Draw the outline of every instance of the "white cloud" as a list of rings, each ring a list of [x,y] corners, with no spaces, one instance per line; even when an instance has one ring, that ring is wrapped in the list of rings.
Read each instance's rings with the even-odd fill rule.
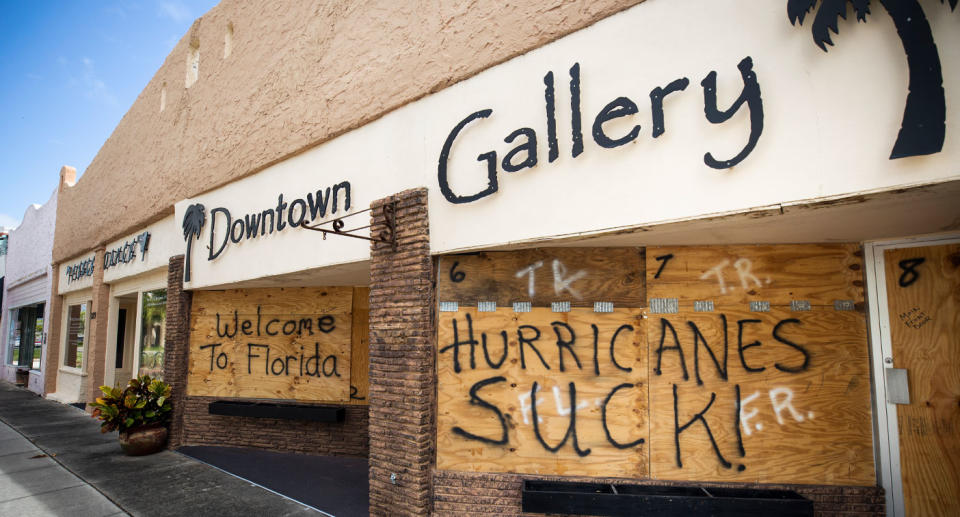
[[[103,41],[111,45],[120,43],[120,39],[115,35],[107,33],[103,31],[99,31],[99,35]]]
[[[84,95],[89,99],[102,102],[112,106],[120,105],[115,96],[109,89],[104,81],[99,78],[96,74],[93,60],[87,57],[81,59],[83,67],[81,83],[84,89]],[[71,83],[74,84],[77,82],[71,79]]]
[[[4,213],[0,213],[0,227],[3,227],[8,230],[17,227],[20,223],[19,219],[16,219]]]
[[[123,6],[119,5],[115,5],[113,6],[109,6],[103,9],[105,13],[112,14],[123,19],[127,19],[127,13]]]
[[[160,1],[158,5],[160,16],[169,18],[176,22],[180,23],[190,21],[192,17],[190,10],[181,2],[177,0],[168,1]]]
[[[180,36],[173,34],[167,39],[165,43],[167,47],[168,51],[172,51],[173,49],[179,41],[180,40]]]

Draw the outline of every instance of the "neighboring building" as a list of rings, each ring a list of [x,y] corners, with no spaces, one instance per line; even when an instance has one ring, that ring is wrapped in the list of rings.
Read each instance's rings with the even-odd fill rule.
[[[3,283],[5,278],[6,264],[6,257],[8,249],[8,237],[9,229],[4,227],[0,227],[0,305],[2,305],[4,291],[3,288]],[[0,324],[4,321],[2,314],[0,314]]]
[[[946,514],[960,510],[957,466],[938,460],[960,451],[957,363],[960,214],[960,35],[951,6],[930,0],[907,15],[877,4],[864,24],[842,20],[827,54],[818,49],[832,21],[827,9],[801,17],[791,2],[744,6],[738,2],[533,1],[521,5],[371,2],[341,6],[225,1],[195,22],[125,116],[78,183],[62,182],[56,230],[46,388],[70,403],[93,401],[99,385],[149,371],[175,387],[171,445],[225,445],[369,458],[371,514],[559,513],[543,500],[544,485],[586,502],[597,491],[622,511],[631,494],[650,486],[791,489],[815,500],[817,513]]]
[[[3,354],[2,379],[24,385],[30,390],[43,395],[47,356],[47,337],[50,326],[50,303],[54,231],[58,197],[56,190],[44,205],[29,205],[18,227],[9,231],[6,246],[6,275],[4,279],[0,329],[0,348]],[[60,172],[61,177],[66,176],[72,178],[76,171],[65,166]]]
[[[4,287],[6,264],[6,257],[8,249],[8,234],[10,229],[5,227],[0,227],[0,307],[3,307],[3,296],[5,292]],[[0,330],[6,319],[0,311]]]

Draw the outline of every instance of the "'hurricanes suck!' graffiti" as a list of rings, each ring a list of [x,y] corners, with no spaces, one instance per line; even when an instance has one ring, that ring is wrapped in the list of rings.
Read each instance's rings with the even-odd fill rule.
[[[571,475],[647,477],[666,479],[796,480],[815,479],[806,473],[835,462],[838,480],[870,477],[869,385],[862,314],[834,309],[833,303],[793,303],[789,300],[749,306],[728,301],[733,297],[792,291],[778,282],[778,275],[752,257],[733,254],[719,260],[703,260],[693,270],[677,252],[651,255],[647,267],[649,281],[677,282],[671,268],[692,279],[697,295],[718,297],[695,311],[693,300],[674,302],[673,312],[615,306],[614,302],[598,303],[597,286],[618,285],[619,279],[600,278],[588,260],[579,263],[548,257],[511,266],[460,256],[450,272],[451,289],[441,288],[441,294],[487,289],[499,302],[462,303],[455,312],[440,312],[438,335],[438,468]],[[505,288],[531,305],[503,303]],[[574,306],[564,311],[544,299],[572,300]],[[496,280],[470,278],[478,269],[495,272]]]
[[[599,446],[620,449],[642,446],[649,436],[625,425],[623,415],[611,409],[611,404],[630,400],[634,406],[645,406],[650,382],[666,395],[663,404],[650,408],[650,414],[673,425],[671,441],[677,467],[683,468],[684,438],[697,434],[706,437],[720,467],[745,470],[744,459],[735,466],[725,448],[739,458],[747,457],[743,437],[761,433],[771,422],[783,426],[815,419],[814,411],[805,409],[800,398],[790,386],[790,377],[808,372],[816,361],[802,340],[803,321],[797,318],[730,318],[724,313],[687,319],[662,317],[645,321],[636,310],[603,315],[584,310],[562,315],[535,310],[528,314],[497,315],[499,325],[477,328],[477,319],[492,316],[468,311],[443,317],[440,322],[448,329],[450,338],[439,343],[439,361],[457,381],[463,379],[471,409],[450,428],[456,436],[484,444],[510,446],[532,436],[543,452],[556,454],[564,447],[581,457],[591,455]],[[649,370],[645,365],[641,331],[651,324]],[[561,440],[548,442],[545,426],[557,427],[563,419]],[[721,447],[720,435],[733,438],[729,447]],[[593,438],[584,438],[584,428],[600,427],[586,433]],[[764,385],[762,389],[755,388],[758,380]],[[544,413],[552,423],[545,424]],[[762,411],[770,418],[759,418]]]

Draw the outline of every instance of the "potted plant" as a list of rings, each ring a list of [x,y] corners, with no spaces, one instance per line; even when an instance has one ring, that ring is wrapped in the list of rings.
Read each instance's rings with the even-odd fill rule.
[[[169,419],[173,404],[169,399],[171,391],[170,386],[158,379],[152,379],[148,374],[129,380],[127,387],[122,390],[114,387],[100,386],[103,396],[90,405],[94,408],[92,416],[102,420],[101,433],[118,430],[121,448],[126,454],[134,456],[149,454],[160,451],[164,446],[167,438],[166,423]]]

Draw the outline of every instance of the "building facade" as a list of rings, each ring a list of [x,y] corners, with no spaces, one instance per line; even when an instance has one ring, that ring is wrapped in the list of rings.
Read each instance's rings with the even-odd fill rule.
[[[6,245],[6,266],[3,286],[2,311],[3,317],[0,321],[0,348],[3,352],[2,378],[7,381],[18,383],[41,395],[45,394],[45,382],[47,339],[50,326],[50,298],[52,279],[52,254],[57,206],[56,190],[44,205],[30,205],[26,210],[20,225],[8,233]],[[66,166],[59,174],[72,178],[76,171]]]
[[[175,387],[171,445],[229,445],[370,458],[370,510],[374,515],[557,512],[538,500],[546,487],[577,497],[608,490],[612,507],[630,504],[629,493],[687,489],[792,489],[812,500],[818,513],[946,515],[957,509],[957,470],[936,460],[958,452],[957,284],[960,280],[960,141],[952,137],[959,125],[960,61],[956,15],[948,4],[922,2],[906,13],[887,3],[847,19],[774,3],[748,8],[733,2],[527,2],[524,6],[364,3],[345,5],[223,2],[193,24],[77,184],[61,186],[54,251],[53,323],[46,381],[63,401],[90,402],[99,387],[139,373],[159,374]]]

